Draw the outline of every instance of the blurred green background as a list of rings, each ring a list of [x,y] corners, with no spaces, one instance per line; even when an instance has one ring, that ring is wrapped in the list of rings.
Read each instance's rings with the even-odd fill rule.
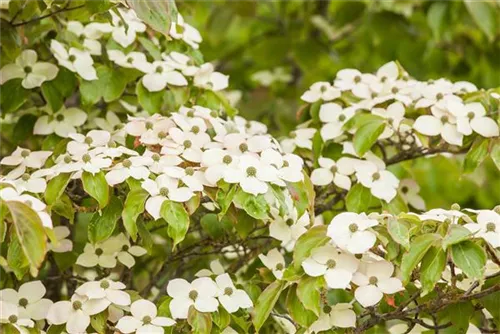
[[[390,60],[397,60],[417,79],[425,80],[445,77],[454,81],[465,80],[475,83],[478,87],[491,88],[500,86],[500,1],[414,1],[396,0],[380,1],[177,1],[180,11],[192,25],[199,29],[204,39],[200,47],[206,60],[214,62],[222,72],[230,75],[230,89],[243,92],[237,107],[243,116],[265,122],[275,136],[285,135],[296,126],[295,114],[302,104],[299,97],[315,81],[332,81],[339,69],[353,67],[370,73]],[[399,178],[412,177],[422,186],[421,193],[431,208],[440,206],[445,208],[455,202],[468,207],[492,207],[500,203],[500,173],[489,160],[473,174],[462,174],[462,161],[437,157],[409,162],[395,168]]]

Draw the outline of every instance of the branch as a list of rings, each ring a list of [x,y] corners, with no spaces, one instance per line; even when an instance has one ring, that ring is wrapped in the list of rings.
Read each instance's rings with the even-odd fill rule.
[[[14,19],[18,16],[14,16],[10,23],[12,27],[16,27],[25,25],[33,23],[60,13],[62,12],[66,12],[74,10],[81,8],[85,6],[85,4],[84,4],[73,7],[65,7],[55,11],[35,18],[17,23],[13,23]]]

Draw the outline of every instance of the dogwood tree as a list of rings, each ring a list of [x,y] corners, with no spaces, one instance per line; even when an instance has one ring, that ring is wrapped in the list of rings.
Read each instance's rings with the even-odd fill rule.
[[[296,117],[301,121],[289,136],[275,139],[264,124],[239,117],[226,91],[229,78],[204,59],[199,49],[203,35],[183,18],[172,1],[11,1],[2,5],[1,113],[2,149],[0,189],[0,275],[1,332],[10,333],[382,333],[482,333],[496,333],[500,327],[500,206],[489,208],[427,208],[416,181],[400,176],[409,162],[438,155],[448,159],[462,159],[464,173],[472,172],[488,158],[500,169],[499,90],[483,90],[468,82],[452,82],[444,78],[425,81],[413,79],[396,60],[383,65],[374,73],[363,73],[355,69],[342,69],[335,78],[325,78],[298,97],[304,102]],[[271,73],[263,73],[254,79],[269,82]],[[278,81],[289,80],[280,73]]]

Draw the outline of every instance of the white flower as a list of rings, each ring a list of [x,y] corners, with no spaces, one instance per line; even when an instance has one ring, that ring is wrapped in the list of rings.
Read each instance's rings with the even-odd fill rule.
[[[329,184],[333,181],[335,185],[345,190],[349,190],[351,186],[351,180],[349,176],[355,172],[354,167],[356,160],[351,158],[343,157],[336,162],[328,158],[320,157],[318,161],[320,168],[314,169],[311,175],[311,182],[315,185],[323,186]]]
[[[192,190],[185,186],[179,187],[178,181],[166,175],[160,175],[155,180],[147,179],[141,183],[142,188],[146,190],[151,196],[146,202],[145,207],[147,212],[156,219],[160,219],[160,210],[164,201],[169,200],[176,202],[187,202],[194,194]]]
[[[150,172],[147,166],[151,165],[153,163],[153,159],[151,157],[137,156],[133,156],[126,159],[112,167],[112,169],[107,173],[105,177],[108,184],[112,186],[119,184],[123,182],[130,177],[131,177],[137,180],[143,180],[149,178]]]
[[[354,327],[356,326],[356,313],[352,309],[352,305],[348,303],[336,303],[333,307],[325,306],[323,312],[319,317],[309,328],[305,333],[317,333],[327,331],[333,327],[345,328]]]
[[[425,210],[425,203],[422,197],[418,194],[420,190],[418,183],[411,179],[404,179],[400,181],[399,188],[401,195],[405,201],[413,207],[418,210]]]
[[[238,168],[233,170],[224,177],[225,181],[231,183],[239,183],[243,191],[254,195],[265,194],[268,190],[268,186],[267,182],[275,182],[277,179],[277,170],[272,166],[263,162],[254,156],[249,154],[240,157]]]
[[[220,179],[223,179],[226,174],[237,168],[239,160],[237,156],[233,156],[227,151],[217,148],[209,149],[203,152],[201,160],[201,166],[207,167],[205,171],[205,177],[207,181],[211,184],[215,186]]]
[[[19,147],[17,147],[15,151],[9,156],[4,157],[0,162],[1,165],[12,166],[18,166],[8,174],[7,178],[11,179],[15,179],[19,177],[25,173],[27,167],[37,169],[41,168],[45,163],[48,157],[52,155],[51,151],[33,151]]]
[[[19,192],[44,193],[47,186],[47,183],[44,177],[48,174],[46,170],[38,170],[31,174],[31,175],[27,173],[23,174],[19,179],[13,181],[14,185]]]
[[[179,13],[177,16],[177,22],[172,22],[169,33],[170,37],[174,39],[181,39],[189,45],[195,49],[198,49],[199,45],[202,41],[202,38],[198,30],[186,23],[185,23],[183,18]]]
[[[158,174],[162,174],[170,167],[176,166],[180,164],[183,160],[179,156],[170,154],[162,155],[149,151],[145,151],[143,156],[152,158],[152,163],[148,166],[151,172]]]
[[[303,180],[302,167],[303,169],[303,160],[299,156],[292,154],[287,154],[283,155],[274,148],[269,148],[261,152],[261,162],[272,166],[277,169],[277,177],[281,180],[273,181],[277,184],[281,186],[287,185],[281,181],[292,182],[299,182]]]
[[[70,141],[67,145],[67,152],[73,156],[82,156],[86,153],[93,148],[106,146],[111,140],[111,136],[108,131],[100,130],[91,130],[85,135],[78,133],[70,133],[68,136],[74,141]]]
[[[204,132],[200,131],[193,132],[192,129],[184,131],[175,127],[169,130],[169,134],[172,140],[171,144],[166,143],[161,152],[163,154],[181,154],[184,159],[193,162],[201,162],[202,148],[211,141],[209,135]]]
[[[180,86],[186,86],[188,83],[184,76],[179,72],[170,67],[165,61],[155,61],[152,63],[145,63],[139,66],[138,66],[140,70],[146,73],[142,79],[142,83],[147,90],[151,92],[155,92],[163,90],[167,85]]]
[[[71,156],[67,155],[63,157],[64,164],[60,164],[57,168],[57,172],[66,173],[76,172],[73,176],[73,178],[79,178],[84,171],[93,174],[99,173],[103,169],[109,167],[112,163],[111,159],[106,157],[98,152],[89,151],[80,156],[80,155]]]
[[[57,325],[66,324],[66,331],[71,334],[76,334],[85,333],[87,328],[90,324],[90,316],[104,311],[109,305],[107,299],[92,299],[74,294],[71,299],[71,301],[60,301],[53,304],[48,310],[47,319],[49,323]]]
[[[371,190],[372,195],[389,203],[397,194],[396,190],[399,185],[399,180],[390,172],[386,170],[380,169],[376,166],[376,164],[369,161],[361,161],[354,165],[356,172],[356,176],[361,184]]]
[[[328,227],[327,234],[338,247],[353,254],[363,254],[376,244],[376,234],[368,229],[379,224],[377,220],[368,218],[365,213],[358,214],[350,212],[343,212],[333,218]]]
[[[312,85],[301,97],[302,100],[309,103],[313,103],[319,100],[330,101],[337,98],[341,95],[339,90],[331,85],[330,83],[326,82],[317,82]]]
[[[115,254],[117,250],[112,246],[115,246],[105,242],[103,243],[94,245],[87,243],[84,248],[84,252],[77,258],[76,264],[85,267],[94,267],[98,265],[104,268],[114,268],[117,263]]]
[[[229,76],[223,74],[219,72],[214,72],[214,66],[210,63],[206,63],[202,65],[194,75],[194,86],[214,91],[219,91],[224,89],[228,87]]]
[[[354,274],[353,281],[358,287],[355,291],[355,298],[362,306],[367,307],[375,305],[383,298],[383,294],[393,294],[404,289],[401,282],[398,278],[392,277],[394,270],[394,266],[389,262],[383,260],[369,263],[362,263],[359,271]]]
[[[37,62],[37,53],[33,50],[24,50],[18,58],[17,56],[15,63],[5,65],[0,71],[0,85],[2,85],[9,80],[17,78],[23,79],[21,84],[24,88],[29,89],[40,87],[43,82],[52,80],[58,75],[58,67],[48,62]]]
[[[63,253],[71,251],[73,248],[73,244],[71,239],[65,239],[70,235],[70,231],[68,227],[64,226],[58,226],[53,228],[53,231],[57,241],[56,245],[51,243],[48,246],[49,250],[53,252],[59,253]]]
[[[251,120],[247,120],[244,118],[240,116],[235,116],[233,120],[236,124],[240,132],[245,133],[249,135],[261,135],[266,134],[268,130],[266,125],[263,123],[257,121]]]
[[[414,108],[426,108],[432,106],[437,106],[441,108],[445,107],[449,101],[453,101],[460,102],[461,100],[459,97],[453,94],[453,84],[447,80],[441,79],[436,81],[421,88],[423,97],[417,101]]]
[[[110,32],[112,28],[109,24],[107,24],[99,23],[101,24],[91,23],[85,26],[79,21],[69,21],[67,24],[67,30],[73,33],[78,37],[84,39],[82,44],[87,51],[92,55],[98,55],[96,56],[102,55],[101,44],[98,40],[104,32]]]
[[[282,246],[288,249],[292,250],[295,243],[301,235],[305,233],[310,222],[309,213],[306,211],[298,220],[296,217],[296,212],[293,213],[295,214],[287,219],[276,216],[271,222],[269,226],[269,235],[274,238],[278,240],[282,241]]]
[[[483,105],[478,102],[469,103],[464,105],[462,103],[450,102],[449,106],[457,116],[457,130],[464,135],[471,135],[473,131],[484,137],[499,137],[499,128],[497,123],[492,118],[486,117],[486,111]]]
[[[223,143],[224,147],[234,155],[242,155],[249,152],[259,153],[271,147],[272,143],[271,137],[267,135],[254,135],[249,137],[248,135],[241,133],[231,133],[224,136]]]
[[[139,117],[129,117],[129,120],[125,126],[125,132],[133,136],[140,137],[140,142],[149,145],[153,145],[160,144],[160,142],[164,141],[167,136],[169,129],[175,125],[171,119],[170,119],[157,114],[147,118]]]
[[[279,249],[274,248],[267,253],[267,255],[259,254],[259,258],[266,267],[271,270],[274,276],[279,280],[283,277],[283,273],[285,269],[285,261],[283,255],[277,250]]]
[[[462,145],[463,134],[458,131],[457,126],[457,119],[455,114],[448,108],[440,108],[432,105],[431,110],[432,115],[425,115],[418,117],[413,125],[413,128],[422,134],[429,136],[435,136],[440,135],[449,144],[460,146]]]
[[[386,109],[382,108],[374,108],[371,112],[375,115],[380,116],[386,120],[386,125],[383,132],[379,137],[379,139],[383,139],[391,137],[395,131],[398,131],[400,123],[404,120],[405,110],[404,106],[401,102],[397,101],[389,105]]]
[[[345,289],[349,288],[351,280],[359,265],[359,261],[353,255],[339,252],[333,245],[326,245],[312,250],[311,256],[302,262],[302,266],[306,274],[313,277],[323,276],[329,288],[334,289]]]
[[[109,59],[119,66],[126,68],[134,68],[138,69],[142,68],[143,64],[148,64],[148,62],[145,53],[133,51],[125,55],[121,50],[109,50],[107,51]]]
[[[218,259],[211,261],[210,265],[210,269],[202,269],[195,274],[196,277],[208,277],[214,275],[221,275],[225,272],[224,268]]]
[[[94,122],[98,128],[110,132],[112,135],[112,139],[121,145],[125,145],[125,138],[126,134],[123,122],[120,119],[114,112],[108,111],[103,119],[98,117],[94,119]]]
[[[15,189],[11,187],[6,187],[1,189],[0,190],[0,199],[7,201],[18,201],[23,203],[27,205],[36,212],[41,221],[43,226],[48,228],[52,228],[52,222],[51,217],[45,210],[47,205],[35,197],[25,194],[21,194]]]
[[[225,273],[220,275],[215,278],[215,281],[219,290],[218,297],[220,303],[229,313],[233,313],[237,311],[241,308],[248,308],[253,307],[253,303],[246,292],[244,290],[236,288],[229,275],[230,274]]]
[[[146,26],[137,16],[134,10],[126,10],[118,7],[119,14],[121,15],[117,15],[114,11],[110,11],[112,18],[113,25],[112,36],[115,41],[123,47],[125,48],[132,44],[136,39],[136,34],[141,33],[146,31]],[[125,22],[127,26],[123,23]]]
[[[211,278],[206,277],[202,277],[196,279],[190,283],[183,279],[174,279],[169,282],[167,286],[167,294],[173,298],[170,304],[170,309],[173,319],[187,319],[189,308],[193,305],[195,309],[201,312],[215,312],[219,306],[219,302],[216,298],[219,292],[217,286]]]
[[[343,126],[348,120],[354,116],[356,110],[354,107],[342,108],[339,104],[331,102],[332,103],[326,103],[321,105],[319,113],[319,117],[321,121],[325,123],[320,130],[321,136],[325,141],[336,138],[344,133]]]
[[[349,90],[357,97],[366,99],[371,98],[373,90],[372,89],[376,87],[376,91],[380,91],[381,86],[378,82],[377,77],[371,74],[364,74],[359,71],[355,69],[343,69],[338,72],[334,83],[335,87],[339,88],[340,90],[345,91]]]
[[[478,214],[476,219],[478,223],[469,223],[463,226],[468,229],[477,236],[483,238],[495,248],[500,247],[500,215],[492,210],[481,210]]]
[[[141,299],[132,303],[130,310],[132,316],[125,316],[119,320],[116,326],[118,330],[123,333],[163,333],[164,331],[162,327],[167,327],[175,325],[175,321],[167,317],[157,316],[157,309],[154,303],[147,300]]]
[[[174,51],[169,54],[162,54],[162,57],[169,66],[177,70],[180,70],[184,75],[189,76],[193,76],[198,71],[198,67],[193,65],[193,63],[190,57],[184,54]]]
[[[297,129],[291,132],[289,138],[285,139],[281,141],[281,145],[286,153],[290,153],[294,151],[296,147],[303,148],[310,150],[312,149],[312,140],[317,130],[313,128],[305,128],[303,129]]]
[[[145,249],[139,246],[135,245],[132,246],[128,238],[123,232],[117,235],[112,237],[105,241],[104,246],[107,248],[115,250],[115,255],[119,262],[130,268],[135,265],[135,261],[134,257],[138,257],[142,256],[148,252]]]
[[[83,111],[77,108],[70,108],[66,109],[64,107],[53,115],[44,115],[38,118],[34,126],[33,134],[38,135],[48,135],[54,133],[61,137],[66,138],[68,137],[70,133],[76,133],[76,127],[83,125],[87,118],[87,114]]]
[[[258,83],[262,86],[267,87],[271,86],[275,82],[289,83],[292,79],[292,75],[286,72],[283,67],[278,67],[271,70],[265,70],[256,72],[251,75],[251,79]]]
[[[107,301],[107,307],[112,304],[121,306],[125,306],[130,305],[131,301],[130,296],[127,292],[123,291],[126,287],[123,283],[119,282],[115,282],[111,280],[104,279],[100,281],[95,281],[87,282],[78,287],[75,292],[81,296],[86,296],[90,300],[99,299],[103,299]]]
[[[3,312],[0,312],[0,324],[6,324],[8,323],[15,327],[20,333],[24,333],[28,332],[23,327],[27,327],[31,328],[34,327],[34,323],[32,320],[25,318],[19,317],[18,307],[14,304],[0,300],[0,308]]]
[[[18,310],[18,317],[25,319],[41,320],[46,317],[49,307],[53,304],[51,300],[43,298],[46,292],[45,286],[39,281],[33,281],[22,284],[17,291],[10,289],[6,289],[0,290],[0,300],[17,306]]]
[[[93,65],[93,60],[89,52],[85,51],[72,47],[67,50],[66,51],[66,47],[56,40],[51,40],[50,48],[58,62],[61,66],[65,67],[71,71],[77,73],[85,80],[89,81],[98,79],[96,71]]]

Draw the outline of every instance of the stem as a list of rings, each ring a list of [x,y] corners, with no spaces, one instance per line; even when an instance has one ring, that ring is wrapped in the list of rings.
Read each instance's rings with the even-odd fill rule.
[[[25,25],[40,21],[40,20],[50,17],[59,13],[64,12],[75,10],[81,8],[85,6],[85,4],[84,4],[73,7],[65,7],[55,11],[35,18],[17,23],[13,23],[13,22],[16,17],[16,16],[13,18],[11,22],[10,22],[13,27],[16,27]]]

